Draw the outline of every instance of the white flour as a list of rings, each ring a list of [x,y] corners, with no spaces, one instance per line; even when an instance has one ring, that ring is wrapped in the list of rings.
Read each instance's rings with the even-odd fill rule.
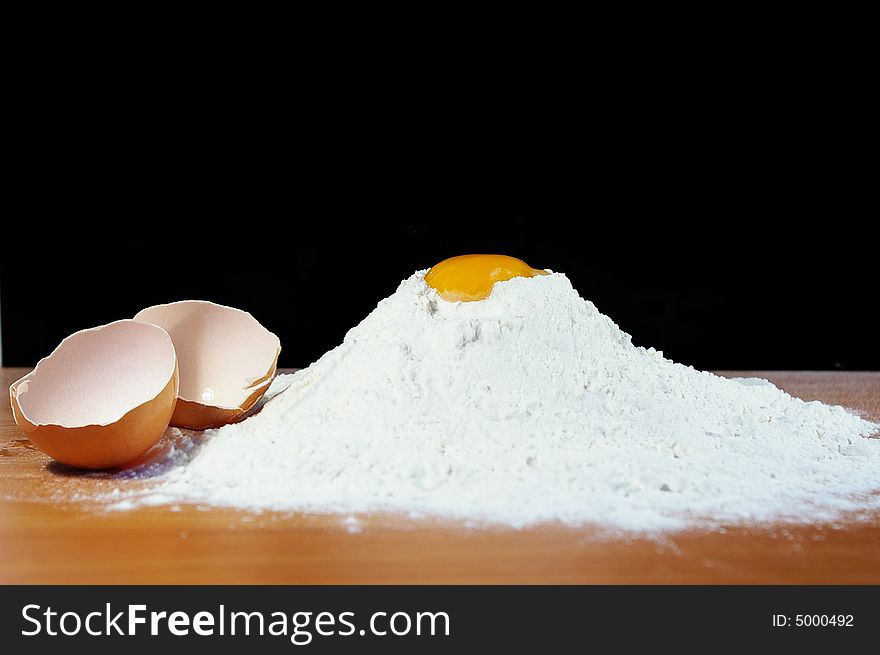
[[[836,407],[794,399],[766,381],[725,379],[671,362],[654,350],[632,346],[629,336],[578,294],[562,274],[499,283],[486,301],[456,304],[444,301],[424,284],[422,271],[406,280],[345,338],[344,343],[292,378],[290,386],[250,420],[212,432],[190,462],[169,472],[147,502],[194,501],[245,507],[351,513],[377,510],[443,516],[519,526],[541,521],[590,522],[621,529],[648,530],[775,518],[809,521],[829,518],[841,511],[880,505],[880,440],[867,437],[879,427]]]

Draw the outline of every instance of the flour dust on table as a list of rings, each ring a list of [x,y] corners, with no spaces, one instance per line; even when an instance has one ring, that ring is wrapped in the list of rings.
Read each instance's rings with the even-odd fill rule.
[[[249,420],[206,433],[204,443],[134,503],[193,502],[259,509],[352,513],[382,511],[521,527],[537,523],[598,524],[611,529],[650,531],[768,520],[811,521],[830,520],[842,512],[880,506],[880,439],[873,438],[879,426],[838,407],[796,399],[764,380],[723,378],[672,362],[652,348],[642,348],[573,289],[566,276],[558,273],[497,283],[488,299],[477,302],[447,302],[425,283],[423,270],[407,278],[334,348],[309,367],[278,382],[290,385]]]

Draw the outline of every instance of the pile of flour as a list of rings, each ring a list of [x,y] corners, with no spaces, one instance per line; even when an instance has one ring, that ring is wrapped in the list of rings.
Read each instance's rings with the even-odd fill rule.
[[[592,523],[627,530],[652,530],[766,519],[823,520],[842,511],[880,505],[880,439],[869,438],[880,427],[837,407],[795,399],[764,380],[729,380],[668,361],[659,351],[633,346],[630,337],[577,293],[562,273],[497,283],[488,300],[454,304],[440,299],[417,272],[405,281],[334,349],[290,379],[290,385],[251,419],[210,432],[191,460],[167,473],[147,502],[196,501],[240,507],[331,512],[389,511],[521,526],[537,522]]]

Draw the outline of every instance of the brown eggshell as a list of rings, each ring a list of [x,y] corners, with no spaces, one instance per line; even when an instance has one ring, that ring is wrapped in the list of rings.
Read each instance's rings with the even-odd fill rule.
[[[281,348],[279,338],[264,327],[248,312],[210,302],[190,300],[155,306],[143,310],[135,316],[136,320],[158,325],[170,334],[176,348],[180,372],[180,385],[177,405],[171,421],[172,426],[200,430],[217,427],[243,419],[268,389],[275,374]]]
[[[31,372],[10,386],[10,399],[15,420],[19,427],[37,447],[58,461],[76,467],[90,469],[119,468],[141,456],[158,441],[167,427],[175,407],[179,380],[175,351],[169,335],[159,328],[130,320],[124,320],[75,333],[67,338]]]

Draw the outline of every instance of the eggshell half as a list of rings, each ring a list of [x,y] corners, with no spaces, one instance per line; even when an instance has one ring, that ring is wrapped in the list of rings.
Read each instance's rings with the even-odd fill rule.
[[[170,336],[159,327],[131,320],[124,320],[78,332],[64,339],[50,355],[40,361],[35,369],[10,386],[10,397],[14,418],[19,427],[37,447],[58,461],[80,468],[95,469],[119,468],[139,457],[158,441],[167,427],[175,408],[179,380],[176,355]]]
[[[221,426],[242,419],[268,389],[275,374],[281,348],[279,338],[260,324],[249,312],[205,301],[190,300],[149,307],[139,312],[134,319],[159,326],[170,334],[176,348],[180,370],[180,385],[177,405],[171,421],[172,426],[199,430]]]

